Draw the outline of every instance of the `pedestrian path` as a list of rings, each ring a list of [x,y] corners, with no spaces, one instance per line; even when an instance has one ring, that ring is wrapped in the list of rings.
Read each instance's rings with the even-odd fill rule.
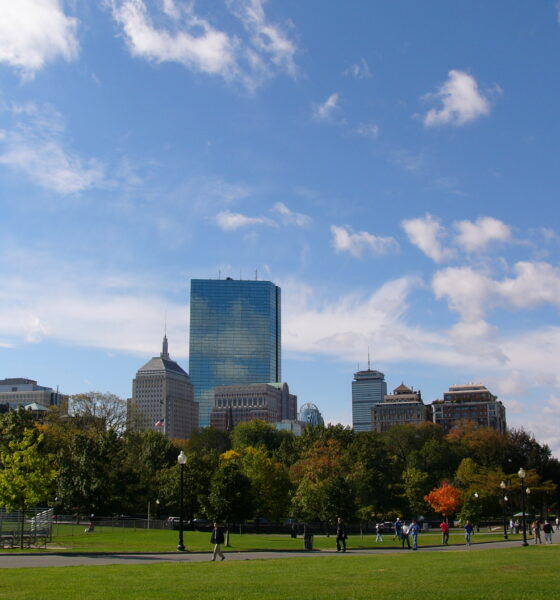
[[[169,553],[58,553],[49,552],[47,553],[24,553],[12,554],[4,553],[0,554],[0,568],[23,568],[84,566],[123,564],[191,563],[210,561],[212,553],[181,553],[177,552]],[[352,550],[350,547],[346,553],[337,553],[336,549],[311,551],[294,551],[226,552],[226,561],[263,560],[285,558],[304,558],[311,557],[336,556],[343,560],[348,556],[413,553],[413,550],[403,550],[394,548],[380,549],[368,549]],[[464,545],[434,546],[420,547],[419,552],[440,552],[477,551],[491,548],[492,549],[517,547],[521,545],[519,541],[501,541],[480,543],[474,544],[468,548]]]

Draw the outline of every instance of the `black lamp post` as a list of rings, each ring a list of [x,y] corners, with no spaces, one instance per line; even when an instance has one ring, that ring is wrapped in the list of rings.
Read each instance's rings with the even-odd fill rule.
[[[504,535],[504,539],[507,540],[508,538],[507,530],[506,513],[506,506],[507,496],[503,495],[502,501],[503,505],[503,519]],[[502,489],[502,494],[504,493],[506,488],[506,484],[505,481],[501,481],[500,485],[501,491]]]
[[[184,469],[186,462],[186,456],[182,450],[178,457],[178,462],[180,466],[180,510],[179,533],[179,542],[176,550],[185,551],[185,547],[183,542],[183,538],[184,508],[184,496],[183,492],[184,480]]]
[[[525,490],[524,481],[526,474],[525,470],[521,467],[518,472],[518,475],[521,481],[521,489],[522,511],[522,519],[523,541],[522,546],[528,546],[527,537],[526,527],[525,496]]]

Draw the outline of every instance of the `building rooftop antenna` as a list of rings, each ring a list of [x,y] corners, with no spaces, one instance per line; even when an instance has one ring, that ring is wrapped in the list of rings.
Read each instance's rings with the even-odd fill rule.
[[[218,272],[218,280],[221,280],[221,269],[219,269]]]
[[[258,278],[258,269],[255,269],[255,279],[257,282]]]
[[[371,370],[370,365],[370,349],[368,345],[368,371],[370,371]]]

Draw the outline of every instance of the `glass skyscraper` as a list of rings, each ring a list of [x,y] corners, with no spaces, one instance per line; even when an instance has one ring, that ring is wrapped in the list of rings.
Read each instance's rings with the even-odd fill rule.
[[[189,370],[194,389],[195,399],[199,404],[199,425],[204,427],[210,424],[210,415],[214,402],[214,388],[218,386],[281,382],[281,289],[269,281],[234,280],[229,278],[223,280],[191,279],[190,316],[190,343]]]
[[[372,420],[371,409],[376,405],[382,403],[387,392],[387,385],[382,372],[370,369],[368,360],[368,370],[355,372],[352,384],[352,412],[353,428],[356,432],[372,430]]]

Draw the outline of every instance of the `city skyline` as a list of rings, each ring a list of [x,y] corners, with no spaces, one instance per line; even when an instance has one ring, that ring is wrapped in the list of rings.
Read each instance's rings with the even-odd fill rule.
[[[71,394],[99,389],[127,397],[134,373],[159,345],[166,325],[174,357],[188,372],[189,280],[213,277],[272,281],[282,289],[282,377],[302,402],[316,403],[327,421],[351,424],[351,381],[358,362],[364,368],[370,347],[372,367],[385,373],[390,389],[404,381],[422,391],[426,403],[440,397],[450,385],[480,381],[505,403],[509,427],[524,427],[560,454],[560,326],[560,244],[557,158],[559,154],[557,62],[560,49],[559,9],[555,0],[532,3],[475,1],[467,4],[395,2],[344,4],[317,1],[229,0],[222,3],[126,0],[82,4],[63,0],[20,0],[0,8],[0,274],[0,377],[27,377]]]

